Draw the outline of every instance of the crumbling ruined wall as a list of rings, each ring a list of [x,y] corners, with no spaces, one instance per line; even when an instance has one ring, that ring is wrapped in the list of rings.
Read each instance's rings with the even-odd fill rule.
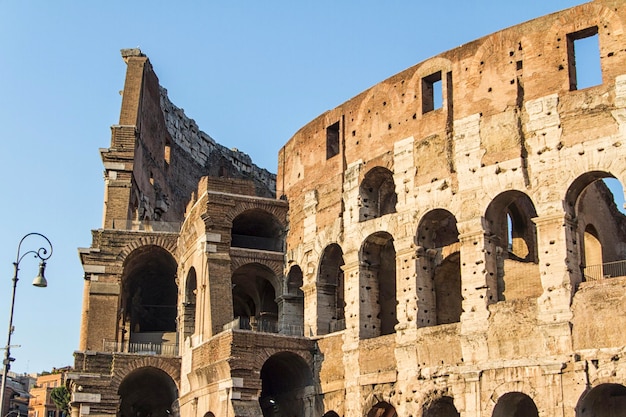
[[[618,281],[585,283],[585,251],[601,262],[624,261],[624,221],[600,179],[614,177],[624,185],[626,178],[623,147],[626,97],[624,63],[626,12],[621,1],[597,0],[497,32],[417,64],[381,82],[305,125],[280,149],[277,188],[283,189],[289,204],[290,229],[287,238],[287,259],[304,270],[305,327],[327,339],[319,320],[319,292],[329,290],[320,284],[320,263],[326,247],[339,247],[343,258],[345,321],[343,358],[321,362],[320,376],[335,373],[338,366],[345,366],[345,415],[363,415],[392,405],[400,415],[416,415],[452,405],[463,415],[490,415],[514,401],[527,412],[536,406],[541,415],[559,415],[560,410],[582,409],[586,359],[578,361],[577,349],[622,349],[622,338],[608,335],[624,322]],[[379,302],[378,271],[389,267],[383,262],[371,264],[373,243],[385,236],[391,239],[394,250],[397,322],[391,335],[370,330],[379,323],[379,310],[365,305]],[[574,44],[587,36],[598,40],[598,53],[590,58],[601,68],[602,77],[596,86],[579,87]],[[372,181],[373,173],[388,172],[386,180]],[[434,101],[435,84],[441,92],[440,104]],[[437,305],[450,305],[450,312],[437,312]],[[332,411],[337,398],[324,404]],[[621,353],[615,359],[623,370]],[[617,377],[602,380],[621,383]],[[393,365],[388,362],[393,347]]]

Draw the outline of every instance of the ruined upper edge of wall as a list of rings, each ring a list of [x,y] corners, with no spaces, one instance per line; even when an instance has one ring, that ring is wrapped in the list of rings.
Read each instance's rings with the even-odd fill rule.
[[[275,193],[276,183],[276,175],[254,164],[250,156],[236,149],[230,149],[218,143],[206,133],[200,130],[196,122],[184,114],[184,110],[174,105],[168,97],[167,90],[159,84],[160,96],[160,105],[167,130],[173,142],[177,145],[201,166],[208,167],[211,159],[215,160],[216,154],[230,162],[239,172],[242,178],[248,178],[259,184],[263,184],[271,193]],[[121,49],[122,58],[126,60],[132,57],[147,57],[139,48]]]
[[[236,149],[230,149],[218,143],[207,134],[199,129],[197,123],[192,119],[186,116],[183,109],[177,107],[170,100],[164,87],[160,86],[161,105],[167,129],[173,141],[192,157],[200,166],[207,166],[210,156],[217,153],[231,162],[232,166],[236,167],[244,177],[249,177],[264,184],[271,190],[275,190],[276,182],[276,175],[254,164],[250,156]]]

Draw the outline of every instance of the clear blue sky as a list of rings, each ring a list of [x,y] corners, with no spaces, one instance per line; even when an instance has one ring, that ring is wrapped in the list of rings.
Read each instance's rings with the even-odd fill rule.
[[[98,150],[110,145],[110,126],[118,122],[125,69],[119,49],[139,47],[148,55],[163,86],[168,89],[171,100],[197,122],[200,128],[225,146],[237,148],[249,154],[257,164],[275,173],[279,148],[304,124],[380,81],[427,58],[496,31],[548,13],[583,3],[578,0],[529,0],[521,3],[501,0],[455,0],[436,2],[401,0],[387,2],[366,0],[266,1],[134,1],[0,0],[0,197],[0,347],[6,345],[11,283],[18,241],[31,230],[47,234],[55,248],[47,269],[48,288],[42,289],[29,285],[37,271],[37,261],[28,257],[21,262],[12,343],[22,346],[12,350],[14,372],[38,372],[73,364],[73,353],[78,347],[83,281],[77,248],[91,245],[91,230],[101,226],[103,191],[103,169]],[[27,249],[39,248],[34,242]]]

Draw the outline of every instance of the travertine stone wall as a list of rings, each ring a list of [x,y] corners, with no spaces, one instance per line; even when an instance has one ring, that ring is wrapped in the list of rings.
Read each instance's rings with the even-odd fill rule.
[[[451,397],[460,415],[491,415],[499,399],[509,392],[521,392],[535,400],[540,415],[572,415],[585,388],[578,383],[587,371],[577,352],[590,348],[622,350],[622,338],[609,336],[622,322],[621,280],[586,282],[581,269],[586,265],[584,237],[588,224],[596,228],[601,242],[601,262],[624,260],[624,216],[618,213],[607,190],[593,183],[608,176],[626,182],[626,155],[624,151],[624,62],[626,10],[622,1],[598,0],[495,33],[424,61],[376,85],[303,126],[280,150],[277,187],[283,189],[289,202],[290,231],[287,237],[287,258],[304,270],[305,326],[320,337],[319,346],[335,346],[341,336],[343,358],[325,354],[319,373],[324,379],[325,409],[343,415],[364,415],[380,400],[392,404],[400,415],[420,415],[436,398]],[[435,287],[434,277],[443,249],[418,246],[419,223],[437,209],[449,213],[458,230],[458,242],[444,249],[447,255],[459,251],[458,273],[461,278],[462,313],[458,323],[437,324],[437,295],[446,291]],[[377,324],[376,309],[363,308],[369,301],[376,302],[378,291],[371,266],[363,267],[369,237],[391,234],[395,251],[397,322],[393,335],[378,336],[362,329]],[[344,260],[346,329],[339,334],[324,335],[319,328],[318,264],[326,246],[340,245]],[[597,32],[599,51],[595,58],[603,70],[600,84],[579,90],[570,71],[575,62],[571,41]],[[371,197],[359,188],[375,167],[391,171],[397,200],[393,214],[372,215]],[[340,135],[339,151],[326,154],[328,129],[338,123]],[[442,105],[432,110],[428,83],[441,81]],[[510,244],[498,223],[507,212],[513,218],[514,230],[509,230]],[[339,401],[338,386],[343,377],[346,402]],[[432,216],[429,225],[436,228],[444,216]],[[619,378],[607,377],[604,382],[624,383]],[[364,204],[369,217],[362,219]],[[444,321],[454,316],[439,314]],[[514,229],[524,223],[524,232]]]

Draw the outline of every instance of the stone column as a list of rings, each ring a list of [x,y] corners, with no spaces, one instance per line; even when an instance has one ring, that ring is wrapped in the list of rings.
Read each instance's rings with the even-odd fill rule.
[[[482,226],[482,217],[458,224],[459,230],[463,230],[459,237],[461,248],[460,252],[463,302],[463,312],[461,318],[461,345],[465,363],[473,363],[488,360],[487,335],[490,314],[487,305],[497,302],[496,255],[496,245],[494,241],[494,237],[486,234]]]
[[[538,319],[546,338],[546,344],[550,354],[563,354],[571,351],[571,333],[569,323],[572,317],[570,305],[576,287],[582,280],[580,264],[576,222],[568,215],[564,213],[559,213],[538,217],[533,219],[537,227],[539,266],[540,275],[543,289],[543,293],[538,299]]]
[[[417,327],[424,327],[436,325],[436,304],[434,292],[434,286],[433,275],[435,251],[419,246],[416,251],[416,291],[418,312],[417,313]]]
[[[411,239],[404,239],[395,241],[399,246],[396,250],[396,297],[398,301],[397,312],[398,325],[396,327],[397,331],[405,331],[418,328],[418,309],[422,307],[418,303],[419,288],[416,279],[418,273],[416,269],[418,265],[418,260],[414,246],[411,244],[412,236]]]

